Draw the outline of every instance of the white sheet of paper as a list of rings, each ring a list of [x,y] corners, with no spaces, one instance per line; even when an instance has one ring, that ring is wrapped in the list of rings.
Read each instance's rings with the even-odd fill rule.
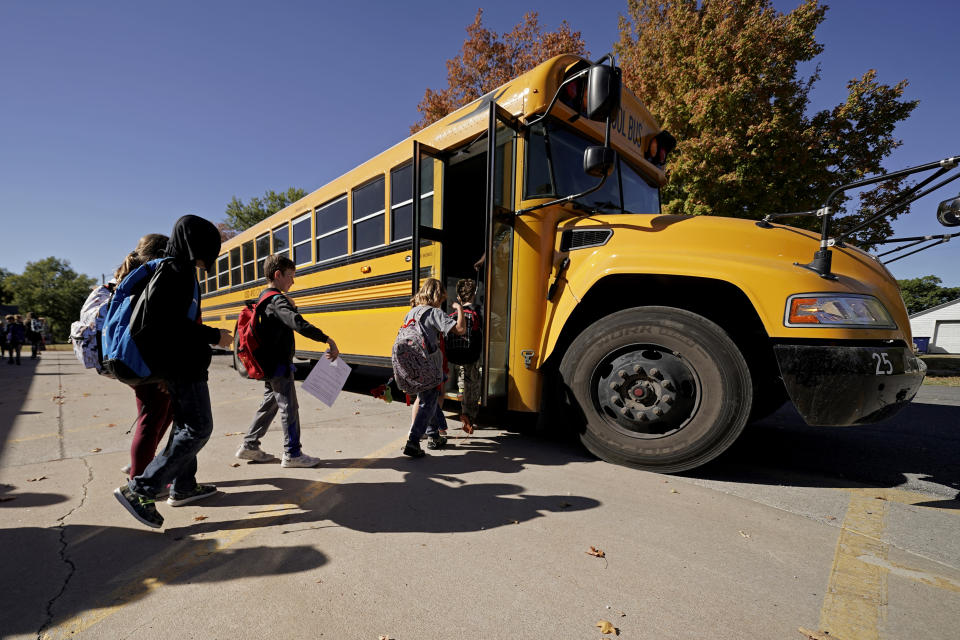
[[[334,361],[321,357],[303,382],[302,388],[328,406],[331,407],[342,389],[351,370],[350,366],[339,357]]]

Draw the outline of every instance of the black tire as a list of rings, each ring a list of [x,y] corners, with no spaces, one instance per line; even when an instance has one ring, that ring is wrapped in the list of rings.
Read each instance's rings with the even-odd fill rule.
[[[233,365],[241,378],[248,378],[248,373],[242,361],[240,361],[237,355],[238,351],[238,333],[235,326],[234,332],[233,351],[232,350]]]
[[[706,318],[682,309],[650,306],[623,310],[605,317],[589,326],[573,341],[560,363],[561,401],[570,404],[584,446],[595,455],[607,461],[636,468],[667,473],[685,471],[704,464],[728,448],[741,433],[749,418],[753,395],[750,371],[740,350],[721,327]]]

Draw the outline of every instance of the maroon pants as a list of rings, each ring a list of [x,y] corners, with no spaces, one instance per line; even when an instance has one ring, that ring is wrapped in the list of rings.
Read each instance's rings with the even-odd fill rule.
[[[173,410],[171,396],[158,384],[143,384],[134,387],[138,411],[137,421],[131,447],[131,463],[130,478],[141,475],[147,466],[155,457],[157,448],[173,419]]]

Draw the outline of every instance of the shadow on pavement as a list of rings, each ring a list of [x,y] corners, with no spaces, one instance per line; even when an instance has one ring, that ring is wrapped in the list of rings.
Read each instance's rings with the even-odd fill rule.
[[[530,465],[560,465],[591,459],[576,450],[548,443],[539,443],[514,435],[505,435],[456,445],[469,451],[455,455],[434,454],[418,461],[401,456],[361,461],[367,469],[390,469],[403,473],[402,479],[392,482],[348,482],[334,484],[281,476],[231,481],[211,479],[220,488],[233,490],[204,504],[207,508],[293,504],[305,512],[295,514],[252,508],[248,517],[230,521],[205,522],[168,533],[175,535],[257,527],[323,523],[369,533],[401,532],[449,533],[486,530],[528,521],[555,513],[596,508],[602,503],[592,498],[575,495],[531,495],[519,484],[474,482],[459,476],[471,472],[518,473]],[[355,459],[326,460],[321,469],[345,468],[361,462]],[[294,526],[289,532],[319,527]]]
[[[840,488],[871,487],[896,487],[915,480],[942,486],[943,495],[960,490],[960,407],[934,404],[912,403],[888,421],[873,425],[840,427],[813,427],[806,425],[789,403],[767,419],[747,428],[730,449],[713,462],[683,475],[704,479],[761,484]],[[925,502],[926,506],[960,509],[960,499]]]
[[[311,546],[255,547],[219,549],[216,540],[175,539],[170,536],[130,528],[68,525],[61,529],[28,527],[0,530],[0,549],[4,549],[3,596],[4,604],[0,611],[0,627],[4,634],[39,634],[39,630],[62,624],[81,612],[87,619],[96,617],[96,610],[132,602],[146,595],[156,587],[169,584],[214,583],[259,576],[285,574],[307,571],[326,564],[326,556]],[[67,550],[65,559],[61,534]]]
[[[21,358],[22,365],[8,364],[6,358],[0,358],[0,404],[0,456],[2,456],[6,444],[10,436],[16,416],[25,413],[21,410],[27,398],[28,391],[34,377],[37,373],[37,367],[40,361],[31,359],[28,351],[27,355]]]
[[[48,493],[18,492],[19,487],[12,485],[0,484],[0,511],[4,510],[45,506],[64,502],[70,498],[62,494]]]

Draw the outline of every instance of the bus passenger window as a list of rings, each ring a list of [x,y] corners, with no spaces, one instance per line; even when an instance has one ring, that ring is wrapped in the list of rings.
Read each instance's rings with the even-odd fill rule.
[[[218,259],[217,266],[218,288],[224,288],[229,287],[229,257],[226,254]]]
[[[347,237],[348,233],[348,203],[346,194],[336,199],[315,209],[316,243],[316,261],[319,262],[346,255],[348,251]]]
[[[412,163],[408,163],[391,171],[391,213],[390,236],[391,242],[410,238],[412,233]],[[432,226],[433,220],[433,191],[434,187],[433,170],[434,159],[428,157],[421,160],[421,169],[420,176],[421,190],[420,223],[426,226]]]
[[[231,286],[235,286],[241,283],[241,264],[240,247],[237,247],[230,250],[230,265],[231,269],[230,274],[230,282]]]
[[[287,225],[273,229],[273,254],[280,254],[289,257],[289,229]]]
[[[358,251],[384,245],[385,181],[382,177],[367,185],[353,190],[353,250]]]
[[[293,260],[296,266],[300,266],[312,262],[311,231],[311,215],[308,213],[292,221],[293,235]]]
[[[199,288],[201,295],[206,293],[206,270],[202,268],[197,268],[197,277]]]
[[[250,282],[256,279],[255,272],[254,241],[250,240],[242,245],[243,274],[243,282]]]
[[[263,272],[264,262],[267,256],[270,255],[270,239],[269,234],[264,234],[256,238],[256,254],[257,258],[256,263],[256,275],[257,279],[265,277]]]

